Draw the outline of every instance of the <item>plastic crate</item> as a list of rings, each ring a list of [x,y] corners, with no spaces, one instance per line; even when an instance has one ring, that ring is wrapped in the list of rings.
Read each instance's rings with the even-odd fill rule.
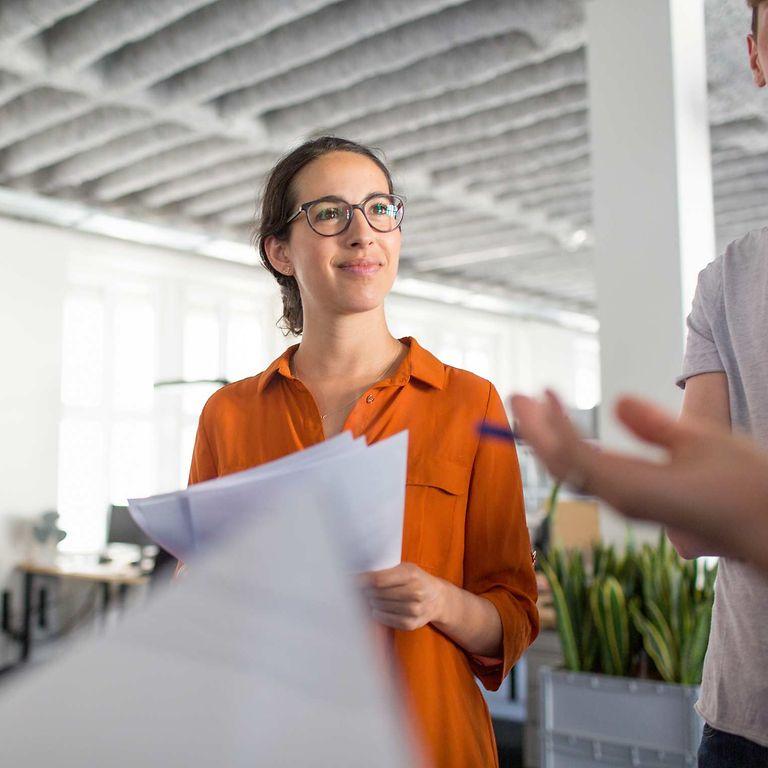
[[[541,697],[540,726],[542,768],[604,768],[608,766],[632,766],[636,768],[688,768],[696,765],[696,756],[703,726],[703,722],[693,707],[699,692],[698,686],[686,686],[626,678],[559,671],[545,667],[540,670]]]

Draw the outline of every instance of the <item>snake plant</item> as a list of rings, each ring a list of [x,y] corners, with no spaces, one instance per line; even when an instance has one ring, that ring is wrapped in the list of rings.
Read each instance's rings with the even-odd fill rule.
[[[700,561],[685,562],[674,552],[663,535],[655,547],[646,544],[639,550],[630,545],[620,556],[613,547],[597,545],[593,548],[589,564],[583,554],[577,551],[552,550],[548,559],[542,560],[542,568],[552,590],[566,668],[573,671],[594,672],[623,676],[636,674],[650,662],[664,681],[688,684],[699,684],[709,634],[716,569]]]

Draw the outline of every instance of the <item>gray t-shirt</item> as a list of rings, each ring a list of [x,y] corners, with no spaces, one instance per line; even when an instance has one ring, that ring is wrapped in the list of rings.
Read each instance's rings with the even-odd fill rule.
[[[708,372],[725,372],[728,380],[731,418],[733,429],[747,432],[764,447],[768,449],[768,228],[752,232],[728,246],[725,253],[701,271],[688,323],[688,336],[682,374],[677,383],[684,388],[686,379]],[[721,557],[716,585],[715,605],[698,711],[712,727],[741,736],[768,747],[768,577],[743,562]]]

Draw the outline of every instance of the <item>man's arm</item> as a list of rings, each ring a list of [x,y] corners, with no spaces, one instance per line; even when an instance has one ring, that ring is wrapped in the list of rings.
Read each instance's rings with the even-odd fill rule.
[[[680,419],[681,423],[696,426],[707,426],[729,432],[731,427],[729,396],[727,377],[724,372],[703,373],[687,379],[683,403]],[[690,559],[705,555],[719,555],[708,542],[693,533],[668,527],[665,532],[677,551],[683,558]]]

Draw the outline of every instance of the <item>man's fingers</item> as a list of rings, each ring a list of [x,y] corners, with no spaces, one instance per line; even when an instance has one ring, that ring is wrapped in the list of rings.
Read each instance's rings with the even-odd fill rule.
[[[534,449],[541,457],[546,462],[557,447],[557,437],[550,428],[545,405],[532,398],[522,395],[512,395],[511,402],[518,432]]]
[[[584,458],[591,450],[581,439],[557,396],[552,391],[547,390],[542,401],[518,395],[512,398],[512,405],[520,435],[527,441],[554,477],[560,480],[576,483],[576,473],[580,477],[585,471]]]
[[[567,413],[565,408],[556,394],[550,389],[545,390],[546,412],[550,426],[559,436],[561,441],[565,441],[569,443],[573,443],[581,439],[581,437],[571,421]]]
[[[633,397],[623,397],[618,400],[615,410],[617,417],[631,432],[644,441],[667,448],[671,448],[679,436],[684,432],[684,428],[671,416],[666,412],[648,401]]]

